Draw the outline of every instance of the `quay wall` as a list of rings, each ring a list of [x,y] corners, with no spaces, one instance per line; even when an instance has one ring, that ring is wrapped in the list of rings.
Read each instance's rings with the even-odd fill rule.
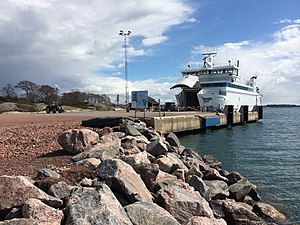
[[[226,114],[218,114],[220,115],[213,114],[209,115],[195,114],[193,115],[167,116],[162,117],[140,118],[146,122],[148,126],[152,127],[156,130],[162,132],[160,133],[164,133],[175,132],[173,133],[182,132],[196,130],[200,130],[215,127],[222,127],[231,126],[231,124],[228,124],[228,119]],[[249,112],[248,115],[247,122],[241,113],[233,113],[233,125],[246,124],[244,123],[258,122],[259,118],[258,112]],[[219,117],[219,124],[212,125],[208,126],[204,123],[205,119],[211,118],[212,117]]]
[[[185,115],[183,116],[175,116],[157,117],[149,118],[145,120],[146,124],[151,126],[156,130],[162,132],[160,133],[179,132],[201,129],[202,127],[201,125],[202,119],[200,116],[194,115],[195,116],[189,115]]]

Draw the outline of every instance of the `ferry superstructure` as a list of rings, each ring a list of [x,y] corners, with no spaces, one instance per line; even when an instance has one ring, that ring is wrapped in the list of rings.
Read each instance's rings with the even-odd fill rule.
[[[203,66],[199,68],[193,69],[189,68],[182,71],[183,78],[175,85],[171,89],[178,87],[182,88],[182,91],[175,97],[179,106],[187,107],[192,106],[200,106],[201,111],[219,111],[224,112],[226,105],[232,105],[235,112],[238,111],[241,106],[248,106],[249,111],[253,110],[254,107],[262,105],[262,96],[260,93],[259,89],[256,85],[256,80],[257,76],[252,76],[248,81],[244,81],[239,75],[239,60],[235,65],[228,60],[228,64],[223,66],[214,66],[214,58],[217,53],[215,52],[207,52],[209,53],[204,53]]]

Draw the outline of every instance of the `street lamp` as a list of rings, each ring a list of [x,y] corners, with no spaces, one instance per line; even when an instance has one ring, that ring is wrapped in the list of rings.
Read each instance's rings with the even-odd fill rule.
[[[127,35],[128,37],[131,33],[131,31],[127,31],[127,33],[126,33],[122,30],[121,29],[119,35],[123,36],[124,38],[124,47],[125,53],[124,58],[125,70],[124,68],[125,72],[125,91],[126,101],[125,99],[126,107],[126,111],[129,112],[129,101],[128,84],[128,70],[127,53]]]

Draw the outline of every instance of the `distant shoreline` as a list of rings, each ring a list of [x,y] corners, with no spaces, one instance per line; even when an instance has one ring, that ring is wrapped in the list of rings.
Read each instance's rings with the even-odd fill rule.
[[[264,107],[273,107],[276,108],[274,107],[279,108],[287,108],[296,107],[300,107],[300,105],[292,104],[267,104],[269,105],[264,105]]]

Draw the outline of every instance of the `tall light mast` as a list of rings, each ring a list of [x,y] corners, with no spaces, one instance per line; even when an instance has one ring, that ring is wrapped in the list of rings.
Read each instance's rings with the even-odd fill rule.
[[[125,80],[125,95],[126,99],[125,101],[126,107],[126,111],[128,112],[130,111],[129,104],[129,100],[128,83],[128,70],[127,53],[127,38],[131,33],[131,31],[127,31],[127,33],[126,33],[122,30],[121,29],[119,35],[123,36],[124,38],[124,64]]]

